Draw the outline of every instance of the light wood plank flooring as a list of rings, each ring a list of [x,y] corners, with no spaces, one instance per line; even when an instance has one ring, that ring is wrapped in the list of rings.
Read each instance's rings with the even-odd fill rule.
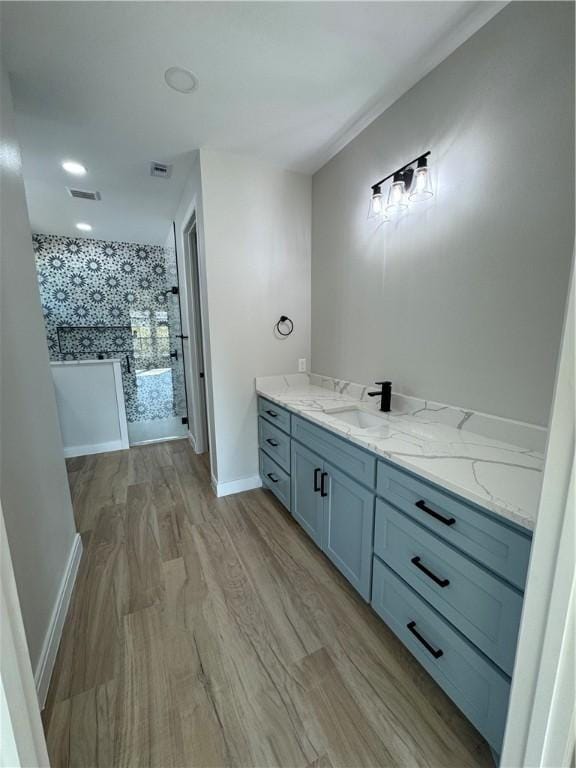
[[[136,767],[209,766],[352,768],[363,766],[492,766],[488,746],[382,622],[370,610],[269,493],[259,490],[217,500],[210,487],[207,457],[197,457],[185,440],[133,448],[129,451],[72,459],[67,463],[77,525],[83,539],[84,553],[44,712],[44,722],[53,768],[64,766]]]

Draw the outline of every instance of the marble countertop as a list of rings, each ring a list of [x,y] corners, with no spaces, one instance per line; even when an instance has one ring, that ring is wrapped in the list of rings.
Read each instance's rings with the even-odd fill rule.
[[[524,528],[532,530],[535,525],[542,480],[543,454],[531,448],[512,445],[462,428],[466,418],[453,425],[434,420],[435,409],[428,407],[396,410],[394,405],[402,400],[393,396],[393,410],[387,414],[380,414],[377,402],[362,400],[363,394],[355,397],[345,391],[336,391],[310,382],[311,376],[292,376],[258,377],[255,388],[259,394],[339,435],[403,468],[407,469],[468,500]],[[351,426],[339,420],[337,410],[346,406],[382,416],[382,425],[365,429]]]

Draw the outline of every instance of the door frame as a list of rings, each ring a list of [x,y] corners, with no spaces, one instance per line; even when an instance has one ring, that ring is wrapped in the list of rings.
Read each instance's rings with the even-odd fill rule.
[[[511,690],[509,709],[500,766],[506,768],[521,766],[573,766],[575,743],[575,687],[574,676],[576,665],[574,635],[576,607],[575,531],[575,461],[574,456],[575,434],[575,292],[573,267],[556,378],[555,390],[538,515],[533,541]]]
[[[0,764],[19,768],[23,766],[40,766],[49,768],[49,759],[41,720],[39,704],[28,649],[4,520],[0,503],[0,625],[2,629],[0,663]]]
[[[176,225],[178,239],[177,246],[177,261],[179,266],[182,319],[182,334],[189,338],[183,339],[185,375],[188,387],[189,437],[195,452],[199,454],[209,451],[212,478],[216,472],[216,452],[213,411],[213,386],[211,365],[207,281],[202,234],[202,226],[198,211],[196,197],[180,220],[180,226]],[[194,293],[192,282],[190,243],[190,233],[194,228],[196,232],[196,273],[198,282],[197,289],[199,300],[199,307],[193,300]],[[197,334],[198,324],[201,329],[200,337],[202,345],[201,353],[204,361],[204,386],[201,388]]]
[[[202,297],[198,243],[198,229],[196,211],[194,211],[183,229],[184,243],[184,273],[183,277],[186,283],[186,304],[189,321],[189,335],[188,344],[190,352],[191,389],[193,394],[191,406],[193,411],[193,432],[194,448],[197,453],[203,453],[209,450],[208,418],[206,364],[204,333],[204,319],[202,309]],[[192,247],[192,238],[194,238],[194,247]]]

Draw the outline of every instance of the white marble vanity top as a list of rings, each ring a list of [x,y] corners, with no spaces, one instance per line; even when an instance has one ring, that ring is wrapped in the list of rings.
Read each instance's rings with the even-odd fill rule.
[[[338,419],[338,414],[326,412],[349,404],[373,414],[379,413],[379,398],[367,399],[367,391],[377,389],[309,374],[256,378],[257,393],[382,457],[433,482],[446,489],[531,531],[535,524],[541,487],[546,430],[536,427],[439,404],[393,395],[391,413],[382,414],[382,425],[364,430],[344,423]],[[514,436],[523,448],[502,439],[502,435]],[[471,429],[475,424],[481,434]]]

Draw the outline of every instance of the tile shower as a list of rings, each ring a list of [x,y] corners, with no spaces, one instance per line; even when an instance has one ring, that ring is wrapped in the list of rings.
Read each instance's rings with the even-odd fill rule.
[[[159,434],[158,436],[177,436],[183,432],[182,417],[186,417],[186,400],[180,341],[176,334],[181,333],[178,297],[171,289],[178,284],[175,249],[171,247],[34,234],[33,242],[50,358],[56,360],[107,358],[113,357],[121,360],[127,419],[135,435],[141,423],[167,424],[176,435]]]

